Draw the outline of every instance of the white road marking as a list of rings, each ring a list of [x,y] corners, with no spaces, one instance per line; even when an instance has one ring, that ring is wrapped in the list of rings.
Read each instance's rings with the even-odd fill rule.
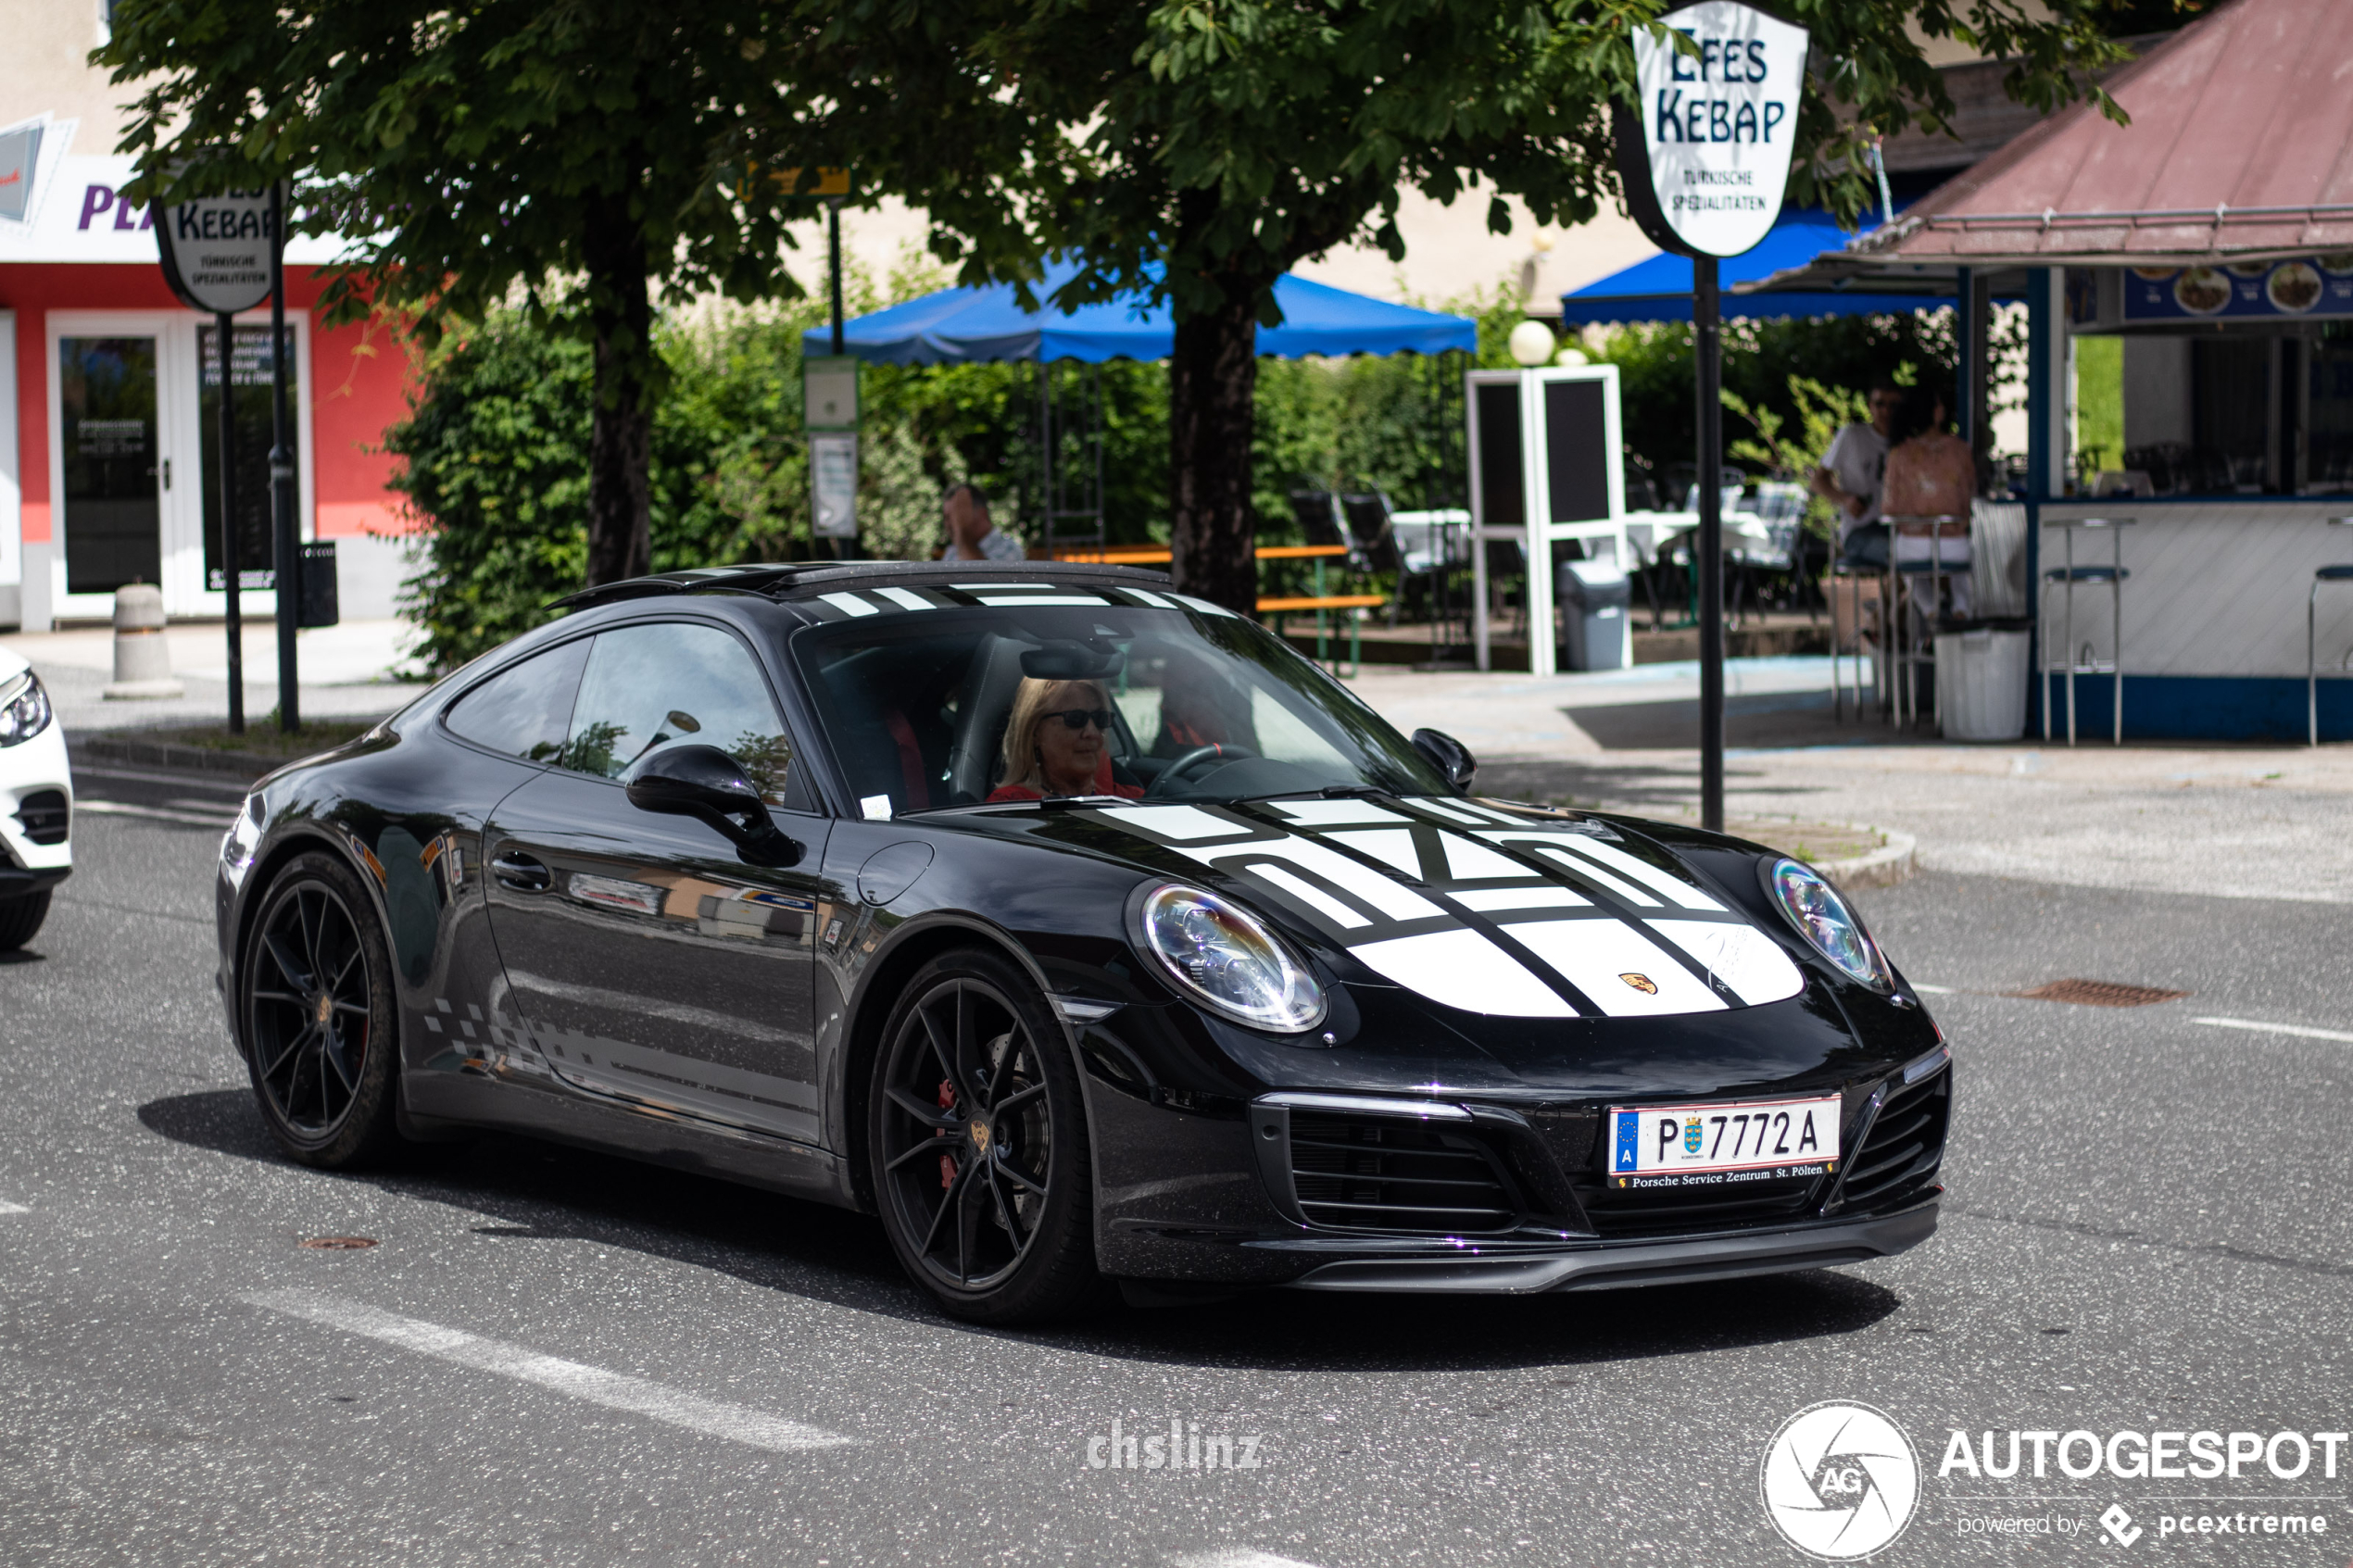
[[[1176,1568],[1315,1568],[1315,1565],[1252,1549],[1243,1548],[1216,1552],[1177,1555],[1170,1559]]]
[[[0,1215],[24,1213],[31,1211],[28,1206],[0,1198]]]
[[[226,806],[218,813],[199,813],[192,811],[143,806],[113,801],[83,798],[74,802],[74,810],[83,814],[112,815],[174,822],[225,830],[236,814],[234,809]]]
[[[565,1360],[305,1289],[249,1293],[240,1298],[247,1303],[461,1365],[533,1384],[585,1402],[642,1414],[676,1426],[761,1449],[787,1452],[852,1444],[855,1440],[747,1408],[711,1399],[646,1380]]]
[[[1915,984],[1910,988],[1924,995],[1949,995],[1956,994],[1954,988],[1922,984]]]
[[[2303,1037],[2353,1044],[2353,1033],[2330,1030],[2309,1026],[2208,1016],[2193,1018],[2191,1022],[2201,1024],[2251,1031],[2273,1033]]]

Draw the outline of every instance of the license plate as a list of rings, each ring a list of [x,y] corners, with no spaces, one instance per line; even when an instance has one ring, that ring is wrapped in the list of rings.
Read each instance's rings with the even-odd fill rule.
[[[1612,1185],[1619,1187],[1674,1186],[1797,1177],[1828,1173],[1837,1168],[1843,1098],[1832,1095],[1816,1098],[1611,1109],[1608,1171]]]

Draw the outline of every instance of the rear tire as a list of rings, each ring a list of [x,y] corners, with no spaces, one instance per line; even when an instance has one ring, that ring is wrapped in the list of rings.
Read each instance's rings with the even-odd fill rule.
[[[44,924],[51,901],[50,891],[44,891],[0,900],[0,952],[15,951],[30,942]]]
[[[366,889],[345,863],[325,853],[308,853],[289,863],[267,889],[246,938],[238,978],[237,1015],[257,1100],[271,1132],[288,1159],[317,1168],[344,1169],[377,1160],[402,1143],[395,1123],[399,1026],[388,946]]]
[[[1064,1317],[1097,1301],[1104,1291],[1094,1263],[1090,1152],[1081,1088],[1061,1024],[1027,975],[996,952],[964,947],[937,957],[912,976],[888,1017],[874,1063],[868,1106],[868,1160],[872,1185],[893,1248],[909,1275],[955,1317],[990,1323],[1037,1323]]]

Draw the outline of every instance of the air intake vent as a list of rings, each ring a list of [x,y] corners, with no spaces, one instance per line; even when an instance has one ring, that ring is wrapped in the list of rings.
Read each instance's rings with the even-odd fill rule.
[[[1940,1164],[1949,1122],[1951,1076],[1949,1069],[1910,1087],[1893,1085],[1863,1143],[1852,1160],[1841,1198],[1846,1211],[1866,1208],[1915,1188],[1932,1177]]]
[[[16,814],[28,838],[35,845],[51,846],[65,842],[69,834],[69,809],[66,797],[62,792],[53,789],[33,792],[22,797]]]
[[[1304,1217],[1314,1224],[1339,1228],[1449,1235],[1512,1228],[1521,1209],[1514,1186],[1498,1162],[1475,1135],[1416,1120],[1292,1110],[1290,1120],[1290,1155],[1294,1193]]]

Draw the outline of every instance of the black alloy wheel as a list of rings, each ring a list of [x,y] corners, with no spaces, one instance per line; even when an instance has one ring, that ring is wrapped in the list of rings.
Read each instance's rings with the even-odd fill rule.
[[[357,877],[341,862],[322,854],[307,854],[289,864],[270,887],[250,929],[239,978],[239,1016],[253,1085],[266,1121],[287,1156],[307,1164],[334,1169],[362,1163],[398,1141],[393,1123],[397,1031],[388,952],[380,925]]]
[[[955,1315],[992,1323],[1043,1320],[1068,1313],[1100,1289],[1092,1258],[1090,1170],[1081,1095],[1060,1024],[1026,976],[994,953],[962,949],[933,960],[907,985],[886,1027],[870,1098],[869,1152],[874,1187],[894,1248],[907,1272]]]

